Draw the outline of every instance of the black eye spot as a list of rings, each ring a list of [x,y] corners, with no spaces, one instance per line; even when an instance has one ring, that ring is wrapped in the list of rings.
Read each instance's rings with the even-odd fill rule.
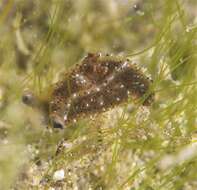
[[[25,93],[22,97],[22,102],[27,105],[32,105],[34,100],[34,98],[32,94],[28,93],[26,95]]]
[[[63,128],[62,124],[55,121],[53,123],[53,128],[63,129]]]
[[[59,120],[60,119],[55,118],[52,120],[52,124],[53,128],[62,129],[64,128],[64,123]]]

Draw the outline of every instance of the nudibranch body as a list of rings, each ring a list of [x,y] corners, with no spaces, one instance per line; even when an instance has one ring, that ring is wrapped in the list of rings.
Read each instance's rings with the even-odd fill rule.
[[[64,126],[80,117],[92,115],[103,112],[118,105],[127,101],[129,97],[143,98],[143,105],[147,106],[152,103],[154,96],[150,91],[150,88],[152,81],[141,72],[131,61],[122,59],[114,56],[89,53],[82,61],[79,65],[76,66],[64,75],[63,79],[55,84],[48,99],[48,104],[44,101],[44,109],[47,113],[54,128],[63,128]],[[47,111],[46,105],[48,105],[48,111]],[[36,105],[42,105],[42,103],[38,104]]]

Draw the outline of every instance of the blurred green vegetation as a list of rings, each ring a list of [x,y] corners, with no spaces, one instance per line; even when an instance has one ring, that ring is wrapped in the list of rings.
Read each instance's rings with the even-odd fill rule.
[[[181,0],[130,0],[50,0],[46,1],[32,0],[1,0],[0,5],[0,159],[0,190],[13,189],[85,189],[166,190],[197,190],[197,159],[197,133],[197,84],[197,4],[196,0],[185,1]],[[72,66],[78,63],[89,52],[111,53],[115,55],[121,55],[130,59],[145,70],[153,80],[153,90],[156,95],[154,104],[149,108],[144,108],[131,102],[127,105],[113,109],[92,119],[85,118],[63,130],[54,130],[44,125],[40,113],[22,104],[21,99],[23,91],[27,88],[38,94],[47,94],[47,87],[57,81],[60,76]],[[57,181],[54,177],[54,172],[64,169],[64,175],[62,179]]]

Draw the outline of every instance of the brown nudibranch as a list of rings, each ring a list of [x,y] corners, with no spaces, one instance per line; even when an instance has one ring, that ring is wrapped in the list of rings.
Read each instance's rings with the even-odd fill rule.
[[[41,109],[51,122],[54,128],[63,128],[64,126],[82,116],[88,116],[103,112],[118,105],[127,101],[129,97],[142,98],[142,105],[147,106],[153,102],[154,96],[150,89],[152,82],[149,78],[144,75],[144,73],[128,60],[124,60],[115,56],[103,55],[96,53],[90,53],[82,60],[81,64],[76,66],[64,75],[63,79],[53,85],[52,89],[47,98],[39,98],[28,92],[23,95],[23,102],[26,104]]]

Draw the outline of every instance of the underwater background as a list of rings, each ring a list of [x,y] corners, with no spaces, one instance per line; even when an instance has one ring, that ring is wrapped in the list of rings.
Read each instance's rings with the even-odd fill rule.
[[[63,190],[183,190],[197,190],[197,54],[197,0],[107,0],[50,0],[46,1],[36,0],[0,0],[0,7],[0,190],[12,189],[17,190],[36,189]],[[114,107],[105,112],[98,113],[91,117],[85,115],[75,122],[70,124],[63,129],[54,129],[51,124],[44,121],[43,115],[39,108],[29,107],[23,103],[22,98],[26,89],[40,97],[50,97],[50,90],[54,88],[53,84],[57,82],[68,72],[83,60],[89,53],[100,53],[104,55],[108,54],[113,58],[119,57],[130,60],[148,77],[152,80],[151,91],[154,95],[154,100],[150,106],[145,106],[131,98],[125,103]]]

